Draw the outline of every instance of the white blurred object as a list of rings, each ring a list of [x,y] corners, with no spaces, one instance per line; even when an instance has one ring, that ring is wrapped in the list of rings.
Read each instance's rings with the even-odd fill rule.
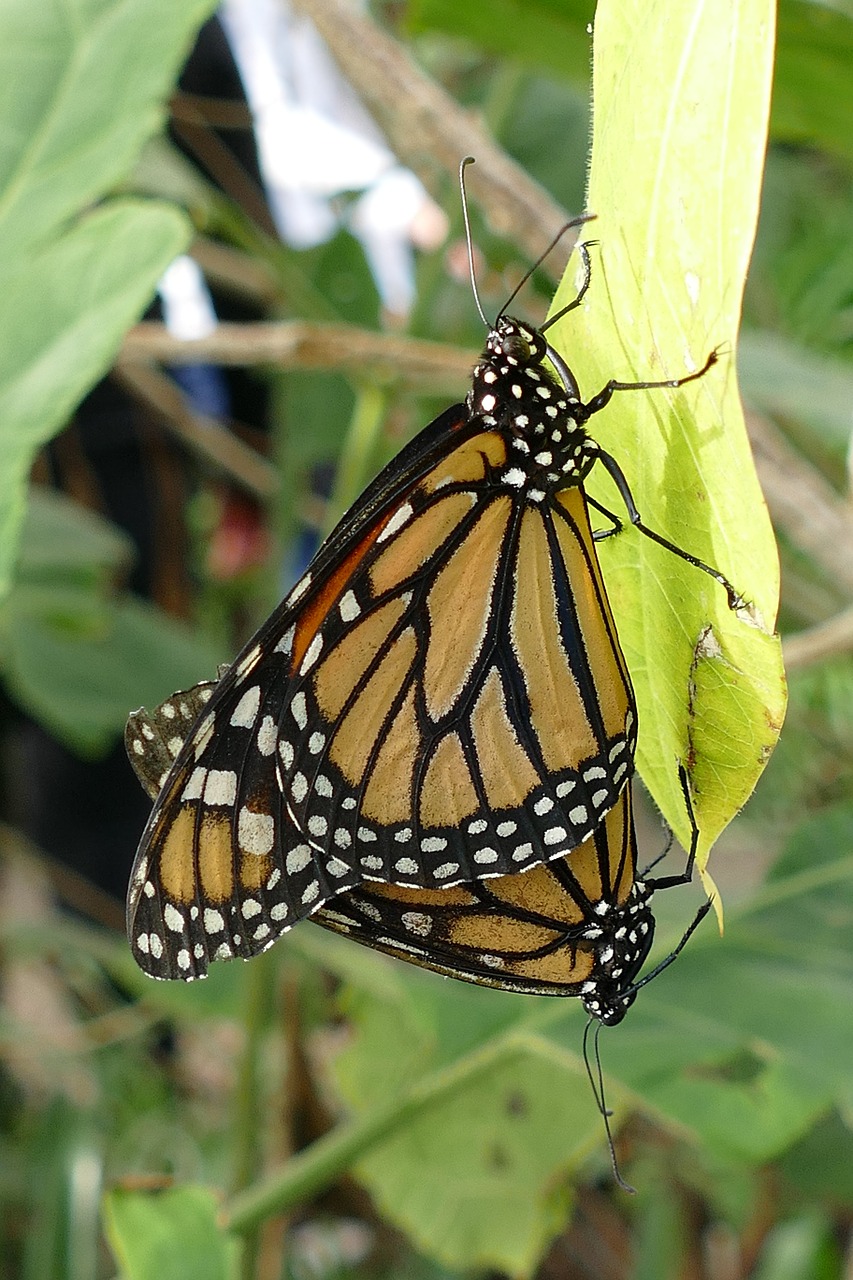
[[[437,248],[446,237],[449,224],[446,214],[427,195],[422,185],[411,171],[398,166],[384,172],[356,203],[350,214],[349,227],[362,244],[385,306],[392,313],[406,316],[414,301],[413,245],[426,249]]]
[[[438,222],[446,235],[446,221],[414,174],[400,168],[372,118],[340,71],[310,21],[293,14],[286,0],[224,0],[219,15],[234,55],[254,119],[259,163],[271,212],[282,239],[296,248],[308,248],[334,236],[341,219],[331,200],[344,193],[365,191],[353,210],[348,226],[363,244],[384,306],[393,313],[406,314],[414,294],[413,227]],[[440,216],[425,217],[428,208]]]
[[[172,262],[159,281],[158,288],[166,327],[174,337],[187,341],[197,340],[208,336],[217,328],[217,320],[211,296],[203,275],[197,263],[187,255],[181,255]]]

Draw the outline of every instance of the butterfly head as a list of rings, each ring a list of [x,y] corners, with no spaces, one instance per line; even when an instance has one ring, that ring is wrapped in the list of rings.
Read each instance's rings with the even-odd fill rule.
[[[544,336],[534,329],[513,317],[502,315],[497,320],[487,340],[487,352],[492,353],[498,358],[503,358],[509,365],[523,368],[541,363],[546,353],[547,345]]]
[[[596,936],[593,974],[581,989],[581,1001],[586,1011],[603,1025],[611,1026],[620,1023],[638,995],[635,980],[646,960],[652,945],[655,924],[650,902],[652,887],[638,880],[624,904],[618,907],[603,901],[593,908],[599,920],[600,933]],[[594,930],[587,930],[588,937]]]

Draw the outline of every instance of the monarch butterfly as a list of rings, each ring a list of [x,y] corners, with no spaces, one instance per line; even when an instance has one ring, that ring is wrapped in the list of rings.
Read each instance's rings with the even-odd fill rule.
[[[711,905],[706,901],[675,950],[643,978],[637,979],[652,947],[655,924],[650,902],[654,891],[690,882],[698,837],[684,769],[680,775],[693,837],[683,873],[654,879],[637,876],[637,851],[630,784],[626,785],[596,830],[568,855],[512,874],[439,889],[414,889],[371,881],[338,896],[311,914],[311,919],[329,929],[423,967],[481,985],[530,994],[580,997],[587,1013],[605,1026],[619,1023],[640,989],[674,959]],[[174,695],[152,713],[138,711],[129,718],[126,740],[145,744],[130,756],[141,783],[155,799],[171,760],[216,687],[211,681]]]
[[[376,880],[407,890],[442,890],[520,872],[565,856],[589,839],[619,799],[632,773],[636,734],[635,701],[598,565],[582,481],[598,460],[609,470],[636,528],[721,582],[734,609],[742,602],[725,577],[643,525],[619,465],[586,434],[585,423],[620,390],[681,386],[704,375],[718,359],[715,351],[692,375],[663,382],[610,382],[585,403],[571,371],[543,334],[502,312],[491,329],[466,401],[438,416],[379,474],[320,549],[308,571],[215,686],[204,688],[207,704],[185,738],[164,739],[170,762],[134,862],[128,898],[128,934],[138,964],[155,978],[203,977],[210,960],[258,954],[295,923],[347,891]],[[152,725],[143,721],[127,737],[131,759],[145,757]],[[578,295],[551,323],[580,304],[591,280],[588,249],[579,247],[586,274]],[[613,523],[603,537],[622,527],[616,516],[594,503]]]

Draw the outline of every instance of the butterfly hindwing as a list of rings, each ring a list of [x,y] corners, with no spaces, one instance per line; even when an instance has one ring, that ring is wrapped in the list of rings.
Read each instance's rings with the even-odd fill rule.
[[[641,968],[653,942],[654,920],[634,891],[636,871],[636,845],[629,785],[594,833],[569,855],[509,876],[461,885],[449,890],[424,890],[367,884],[330,902],[312,917],[319,924],[409,962],[469,982],[528,994],[595,997],[596,989],[609,982],[627,992]]]

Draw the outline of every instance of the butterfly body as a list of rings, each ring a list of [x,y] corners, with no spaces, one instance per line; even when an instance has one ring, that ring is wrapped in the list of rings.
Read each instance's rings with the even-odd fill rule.
[[[600,574],[582,481],[598,454],[582,424],[593,410],[580,401],[574,379],[540,333],[504,315],[491,331],[466,403],[444,412],[384,469],[322,547],[308,571],[216,686],[163,783],[133,867],[127,922],[136,958],[154,977],[201,977],[210,959],[257,954],[290,926],[341,893],[370,881],[432,891],[514,873],[562,857],[587,840],[617,801],[632,772],[636,733],[635,700]]]

